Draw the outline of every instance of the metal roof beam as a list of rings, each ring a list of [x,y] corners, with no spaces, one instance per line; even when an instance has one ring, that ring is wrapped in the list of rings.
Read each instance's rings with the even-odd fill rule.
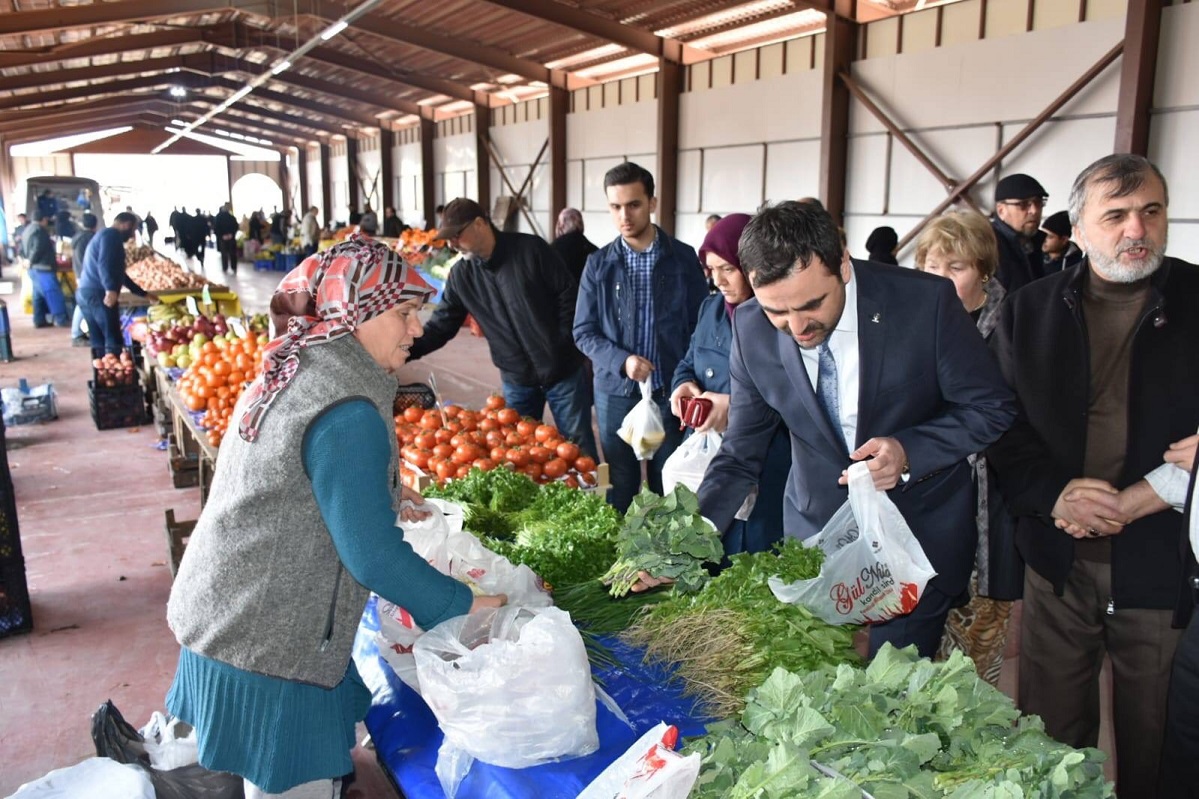
[[[0,68],[7,68],[39,65],[73,59],[186,45],[200,41],[193,29],[168,29],[144,34],[124,35],[90,39],[29,50],[19,50],[0,52]]]
[[[320,141],[315,138],[310,139],[296,131],[288,131],[282,128],[251,120],[246,121],[228,116],[222,116],[218,120],[214,120],[207,124],[214,128],[227,128],[242,133],[248,133],[257,137],[273,139],[276,144],[266,145],[271,147],[278,146],[278,142],[283,142],[284,146],[305,147],[309,141]],[[203,127],[196,131],[197,134],[221,138],[213,130]],[[181,118],[199,118],[202,114],[192,111],[180,111]]]
[[[118,93],[126,93],[139,89],[160,87],[172,84],[193,88],[203,85],[204,81],[195,76],[182,73],[174,73],[169,75],[160,74],[125,80],[111,81],[61,90],[0,97],[0,109],[15,109],[73,99],[79,97],[87,97]],[[133,102],[137,98],[127,98]]]
[[[243,118],[248,113],[269,121],[284,125],[285,130],[289,125],[294,127],[293,134],[316,141],[320,134],[345,135],[346,131],[339,126],[297,115],[282,113],[250,104],[246,97],[225,111]],[[219,104],[217,99],[202,95],[198,95],[192,98],[192,103],[214,107]],[[223,117],[216,117],[217,121]]]
[[[709,55],[676,39],[662,37],[650,32],[552,0],[484,0],[489,3],[620,45],[632,50],[663,58],[673,63],[689,63],[706,59]]]
[[[125,107],[139,98],[119,97],[108,97],[92,101],[72,103],[63,102],[43,108],[20,111],[6,111],[2,117],[5,123],[21,120],[35,119],[49,115],[77,115],[102,111],[113,108]],[[143,95],[151,99],[154,95]]]
[[[56,6],[44,9],[8,12],[0,16],[0,35],[23,35],[54,32],[60,30],[115,24],[129,24],[194,14],[226,12],[240,10],[274,17],[276,4],[273,0],[171,0],[167,3],[160,0],[121,0],[117,2],[95,2],[84,5]]]
[[[63,124],[30,130],[20,135],[5,139],[6,144],[14,144],[25,143],[73,135],[87,134],[122,126],[135,126],[142,124],[149,126],[158,126],[162,124],[162,119],[157,115],[148,113],[127,115],[106,121],[98,121],[94,123],[82,125],[72,124]]]
[[[121,106],[98,111],[92,110],[85,113],[74,111],[48,114],[31,119],[15,121],[5,118],[0,120],[0,135],[7,135],[53,124],[79,124],[101,119],[107,119],[144,111],[162,111],[169,114],[169,110],[162,108],[155,102],[149,100],[136,103],[127,103]],[[81,115],[87,118],[81,120]]]
[[[148,72],[160,72],[171,69],[183,69],[183,59],[179,56],[168,57],[135,61],[125,61],[79,68],[27,73],[3,78],[4,88],[8,90],[37,87],[49,84],[57,84],[112,77],[120,77]]]

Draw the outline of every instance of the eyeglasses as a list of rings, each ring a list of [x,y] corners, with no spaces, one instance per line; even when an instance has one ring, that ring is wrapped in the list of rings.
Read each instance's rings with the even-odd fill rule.
[[[1002,200],[1000,204],[1026,211],[1043,208],[1047,198],[1030,198],[1022,200]]]

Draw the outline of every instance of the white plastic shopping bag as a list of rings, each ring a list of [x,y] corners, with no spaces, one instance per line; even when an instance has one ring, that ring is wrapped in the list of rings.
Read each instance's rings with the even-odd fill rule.
[[[526,566],[513,564],[505,558],[490,551],[472,534],[463,529],[463,511],[457,504],[436,499],[427,499],[420,508],[433,511],[428,518],[419,522],[397,522],[403,529],[405,539],[415,552],[441,572],[469,585],[476,594],[506,594],[510,604],[528,607],[549,607],[553,601],[538,576]],[[380,623],[376,641],[380,653],[401,679],[419,694],[420,690],[411,648],[424,632],[406,609],[380,597],[377,605]]]
[[[93,757],[82,761],[74,766],[53,770],[39,779],[22,785],[7,799],[155,799],[156,792],[148,774],[135,766],[122,764],[109,758]]]
[[[423,697],[436,717],[445,736],[435,769],[446,795],[451,799],[475,759],[505,768],[522,768],[593,753],[599,745],[596,723],[596,696],[583,640],[566,612],[553,607],[529,609],[511,605],[447,620],[417,639],[413,652]]]
[[[719,451],[723,438],[722,434],[711,431],[697,432],[686,438],[664,463],[662,470],[663,494],[669,494],[679,482],[697,493],[709,465]],[[756,502],[758,491],[755,485],[734,517],[739,520],[747,520],[752,512]]]
[[[144,747],[150,759],[151,767],[160,770],[169,770],[198,763],[198,743],[194,728],[177,718],[155,711],[150,720],[139,732],[144,740]]]
[[[701,765],[699,753],[684,756],[673,751],[678,737],[678,728],[660,722],[636,742],[619,758],[611,764],[578,795],[578,799],[686,799],[697,780]]]
[[[619,437],[632,447],[638,460],[650,460],[665,441],[665,430],[660,409],[652,397],[652,378],[648,377],[640,383],[642,398],[626,416],[617,432]]]
[[[833,516],[818,535],[805,541],[805,545],[820,547],[826,555],[819,577],[787,584],[777,577],[769,578],[770,588],[777,598],[786,603],[803,605],[829,624],[859,624],[880,622],[910,613],[915,607],[927,583],[936,573],[904,518],[885,492],[876,489],[866,463],[858,462],[848,469],[849,499]]]

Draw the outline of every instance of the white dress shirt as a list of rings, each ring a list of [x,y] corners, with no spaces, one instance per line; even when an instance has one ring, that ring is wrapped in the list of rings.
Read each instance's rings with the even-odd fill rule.
[[[856,448],[856,432],[858,420],[859,380],[860,369],[856,277],[851,266],[851,277],[846,285],[844,310],[828,342],[837,368],[840,425],[850,453]],[[817,387],[819,367],[819,348],[806,349],[800,348],[802,359],[814,391]]]
[[[1169,504],[1178,512],[1184,512],[1187,497],[1186,492],[1189,482],[1189,472],[1171,463],[1166,463],[1146,475],[1145,479],[1162,500]],[[1199,482],[1197,482],[1195,492],[1197,496],[1192,498],[1192,509],[1188,532],[1191,546],[1197,558],[1199,558]]]

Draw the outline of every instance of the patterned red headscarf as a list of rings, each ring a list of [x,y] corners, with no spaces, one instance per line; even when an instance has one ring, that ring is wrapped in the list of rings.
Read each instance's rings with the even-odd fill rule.
[[[348,240],[307,258],[283,278],[272,297],[270,309],[276,336],[264,349],[263,371],[246,390],[245,408],[239,423],[239,435],[249,443],[256,439],[263,418],[279,393],[289,385],[299,366],[298,352],[308,347],[330,342],[351,334],[363,323],[412,298],[425,298],[434,292],[414,267],[406,263],[399,253],[371,239],[355,235]]]

